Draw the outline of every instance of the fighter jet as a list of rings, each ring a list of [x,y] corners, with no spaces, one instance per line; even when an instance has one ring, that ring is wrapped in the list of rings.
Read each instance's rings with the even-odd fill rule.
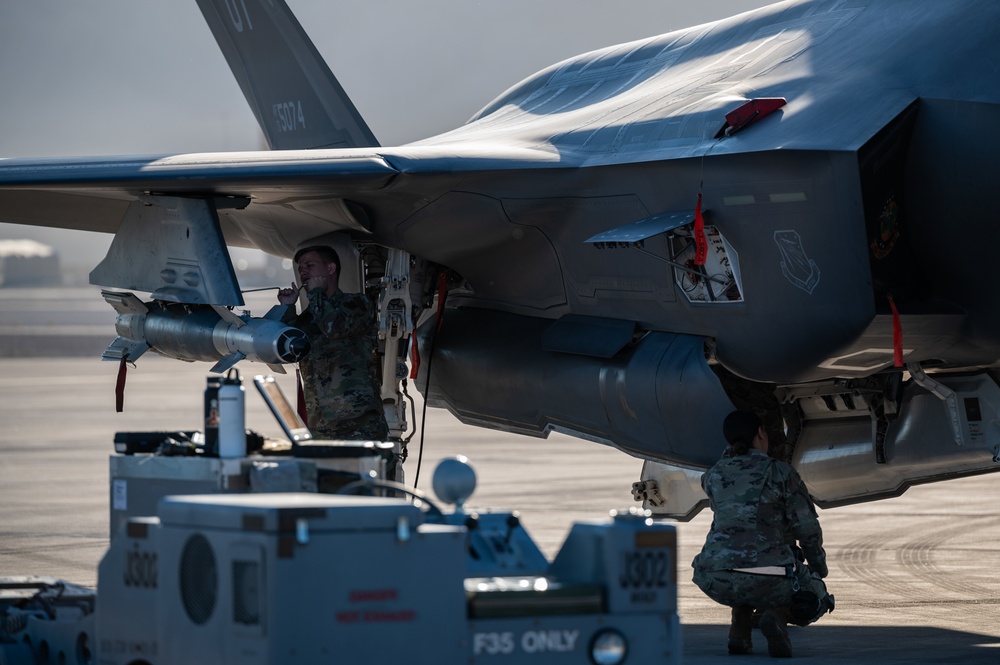
[[[197,0],[270,144],[271,151],[130,158],[19,159],[0,162],[0,221],[116,233],[110,253],[90,278],[103,287],[148,291],[153,303],[221,309],[242,304],[224,246],[255,247],[285,258],[306,244],[332,243],[358,262],[355,288],[381,283],[384,332],[403,350],[416,324],[418,383],[430,405],[447,408],[465,423],[538,436],[558,431],[610,445],[648,461],[634,493],[662,515],[691,516],[703,503],[696,476],[722,453],[721,420],[734,407],[761,411],[780,454],[798,466],[819,506],[896,496],[911,484],[1000,469],[1000,312],[989,278],[998,212],[992,194],[1000,156],[1000,5],[989,0],[791,0],[720,21],[588,53],[557,63],[507,90],[458,129],[401,147],[381,146],[284,2]],[[142,348],[143,339],[125,339],[118,350]]]

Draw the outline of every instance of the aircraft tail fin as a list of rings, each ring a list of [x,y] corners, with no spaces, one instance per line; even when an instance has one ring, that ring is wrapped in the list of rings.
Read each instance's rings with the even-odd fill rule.
[[[271,149],[345,148],[379,146],[377,140],[294,16],[284,0],[196,0],[257,119]]]

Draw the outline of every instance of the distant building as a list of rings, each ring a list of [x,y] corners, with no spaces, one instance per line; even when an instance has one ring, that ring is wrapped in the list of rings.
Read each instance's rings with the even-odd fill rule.
[[[33,240],[0,240],[0,281],[4,287],[25,286],[41,286],[61,284],[61,275],[58,255],[53,248]]]

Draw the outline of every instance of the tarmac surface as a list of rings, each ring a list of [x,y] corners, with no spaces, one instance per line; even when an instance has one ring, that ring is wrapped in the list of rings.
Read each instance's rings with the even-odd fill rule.
[[[114,413],[116,364],[99,362],[99,350],[114,338],[111,324],[103,342],[87,317],[106,306],[94,292],[98,304],[62,318],[85,318],[87,325],[77,330],[51,321],[30,324],[38,327],[18,334],[25,308],[42,312],[65,294],[42,290],[30,297],[3,288],[0,299],[0,575],[28,574],[49,575],[86,585],[96,584],[96,567],[108,543],[108,461],[115,431],[200,429],[208,363],[187,364],[147,354],[128,372],[124,413]],[[809,628],[790,628],[795,660],[807,663],[895,663],[1000,663],[1000,515],[998,477],[992,474],[913,488],[897,499],[820,511],[830,566],[828,586],[837,599],[837,610]],[[607,447],[558,435],[539,440],[461,425],[448,413],[433,408],[427,414],[418,487],[426,491],[437,460],[464,453],[478,473],[478,486],[469,506],[518,509],[525,526],[549,557],[554,556],[573,520],[604,518],[610,510],[634,506],[629,489],[639,475],[641,462]],[[678,592],[686,663],[770,662],[762,635],[754,633],[755,655],[736,658],[725,653],[728,609],[711,602],[690,582],[690,561],[699,549],[712,518],[707,510],[688,523],[679,523]],[[247,427],[277,437],[281,433],[254,390],[247,384]],[[410,443],[406,474],[411,485],[416,475],[422,438],[419,429]],[[37,357],[63,353],[75,355],[95,344],[99,347],[92,357]],[[268,368],[245,362],[239,365],[245,379]],[[289,377],[277,377],[288,395],[292,394]],[[419,393],[410,387],[417,400],[418,428],[422,421]]]

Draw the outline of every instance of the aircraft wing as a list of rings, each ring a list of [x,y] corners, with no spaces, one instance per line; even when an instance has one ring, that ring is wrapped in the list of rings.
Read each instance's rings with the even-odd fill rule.
[[[426,177],[461,165],[463,171],[499,173],[558,165],[551,153],[505,146],[459,146],[446,148],[426,147],[408,150],[364,149],[279,151],[113,158],[17,159],[0,160],[0,221],[14,223],[110,233],[116,233],[130,203],[142,195],[155,194],[199,198],[245,200],[238,210],[228,210],[219,217],[227,245],[258,248],[277,255],[290,256],[298,244],[310,238],[336,231],[369,234],[391,227],[392,197],[429,201],[446,191]],[[375,200],[372,216],[350,213],[343,201]]]
[[[201,196],[254,196],[264,205],[284,192],[292,199],[314,195],[317,187],[308,182],[324,179],[323,192],[336,198],[339,182],[343,188],[379,189],[394,175],[394,170],[376,154],[369,153],[344,156],[329,152],[319,155],[305,151],[277,154],[271,152],[115,158],[73,158],[50,160],[0,160],[0,207],[3,221],[7,222],[115,233],[128,204],[141,194],[153,192]],[[225,235],[233,246],[250,246],[235,228]],[[288,217],[294,217],[294,210],[289,208]]]

